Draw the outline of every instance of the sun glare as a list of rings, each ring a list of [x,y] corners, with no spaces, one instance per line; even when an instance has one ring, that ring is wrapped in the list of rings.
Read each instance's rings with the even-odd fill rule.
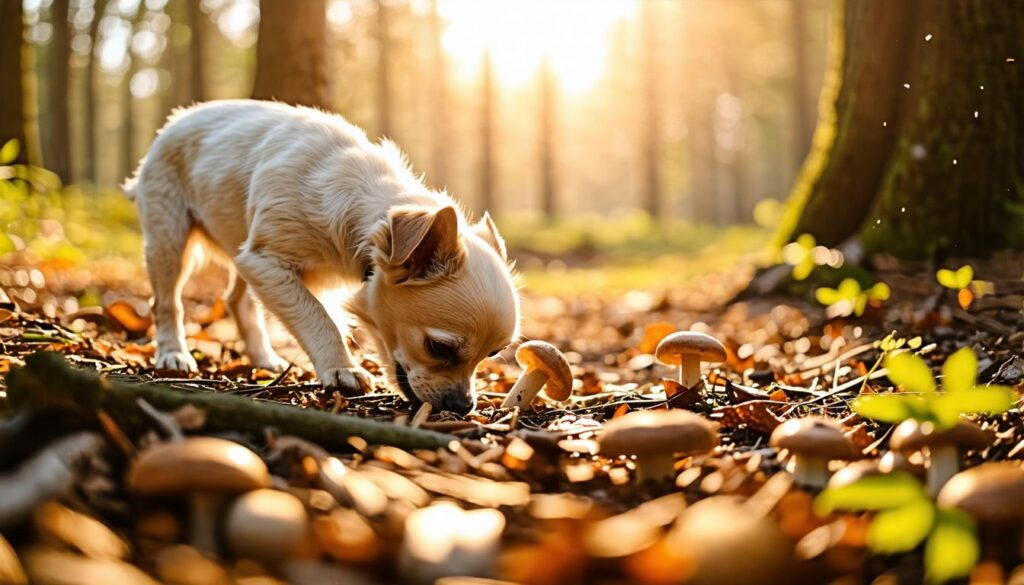
[[[442,16],[450,23],[442,39],[445,50],[452,57],[456,71],[468,79],[478,73],[484,49],[489,49],[498,82],[505,86],[525,85],[534,79],[544,59],[549,59],[560,88],[569,93],[579,94],[588,91],[605,73],[611,32],[617,22],[632,17],[636,9],[636,0],[442,0],[439,7]]]

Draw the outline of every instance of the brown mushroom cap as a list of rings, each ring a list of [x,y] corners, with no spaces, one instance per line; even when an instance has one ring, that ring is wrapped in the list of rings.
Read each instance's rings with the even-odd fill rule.
[[[269,489],[259,489],[247,493],[235,500],[228,514],[225,525],[225,532],[230,547],[239,557],[270,562],[282,561],[292,556],[304,542],[309,532],[309,520],[305,508],[299,499],[290,493]]]
[[[667,537],[669,546],[689,560],[688,564],[692,572],[686,579],[686,583],[693,585],[764,585],[793,582],[799,580],[794,574],[793,546],[774,521],[747,509],[739,498],[732,496],[713,496],[696,502],[681,513]]]
[[[953,428],[946,430],[939,430],[930,423],[923,423],[909,418],[895,428],[889,441],[890,448],[905,453],[910,453],[918,451],[926,447],[957,446],[966,449],[981,449],[990,445],[994,438],[991,434],[983,430],[977,425],[969,421],[961,420]]]
[[[797,455],[827,459],[856,460],[861,458],[862,454],[844,434],[841,427],[835,422],[828,418],[813,416],[796,419],[791,419],[776,427],[770,438],[769,444],[774,447],[787,450]]]
[[[911,463],[904,455],[891,450],[880,459],[861,460],[850,463],[834,473],[828,483],[828,487],[833,488],[841,487],[855,483],[867,477],[890,474],[896,472],[905,472],[917,477],[924,476],[924,469]]]
[[[269,474],[265,463],[249,449],[235,442],[211,437],[195,437],[182,441],[161,443],[144,451],[133,464],[128,476],[128,486],[136,492],[152,495],[177,495],[191,493],[237,493],[269,486]]]
[[[541,370],[549,376],[543,391],[552,399],[558,401],[567,399],[572,392],[572,375],[569,363],[557,348],[550,344],[542,341],[529,341],[521,345],[516,352],[516,360],[525,370]]]
[[[647,410],[631,412],[608,423],[597,440],[602,454],[609,456],[632,455],[653,455],[679,453],[690,455],[710,452],[718,443],[717,425],[697,414],[683,410]]]
[[[714,362],[720,362],[725,361],[727,357],[726,350],[723,344],[713,337],[704,333],[689,331],[672,333],[661,340],[656,348],[655,353],[656,359],[664,364],[678,366],[682,364],[682,356],[687,355],[697,355],[701,361]]]
[[[1008,461],[998,463],[985,463],[954,475],[945,485],[939,493],[937,501],[941,507],[955,507],[965,511],[982,522],[994,522],[1001,521],[1018,522],[1024,515],[1024,469]]]

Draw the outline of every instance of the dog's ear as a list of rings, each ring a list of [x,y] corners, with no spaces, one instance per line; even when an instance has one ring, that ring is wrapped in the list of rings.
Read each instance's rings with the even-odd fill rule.
[[[507,261],[508,259],[505,242],[488,212],[485,212],[482,217],[473,227],[473,233],[491,246],[502,260]]]
[[[454,207],[448,206],[436,210],[414,207],[402,207],[394,209],[389,215],[391,245],[388,263],[398,271],[397,282],[427,279],[450,271],[460,256],[461,247],[458,231],[458,215]]]

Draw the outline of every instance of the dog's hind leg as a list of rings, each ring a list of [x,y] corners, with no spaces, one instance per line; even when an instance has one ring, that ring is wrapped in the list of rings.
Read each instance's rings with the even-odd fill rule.
[[[276,371],[282,371],[288,366],[288,362],[279,357],[272,348],[262,305],[257,302],[245,280],[238,274],[236,269],[232,265],[230,276],[230,288],[226,296],[226,301],[228,308],[235,320],[241,336],[245,343],[246,353],[253,365],[257,367]]]

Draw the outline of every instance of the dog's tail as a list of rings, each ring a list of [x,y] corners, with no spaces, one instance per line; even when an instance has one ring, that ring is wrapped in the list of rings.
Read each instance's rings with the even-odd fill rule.
[[[136,201],[141,194],[140,191],[141,186],[140,181],[143,166],[145,163],[145,157],[140,162],[134,173],[123,182],[120,187],[125,196],[132,201]]]

